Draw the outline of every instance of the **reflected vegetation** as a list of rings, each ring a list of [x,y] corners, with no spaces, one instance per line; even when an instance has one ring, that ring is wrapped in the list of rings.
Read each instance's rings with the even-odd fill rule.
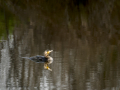
[[[79,0],[68,0],[64,1],[64,2],[60,0],[56,1],[46,0],[34,0],[36,1],[30,0],[0,0],[0,89],[3,90],[119,90],[120,88],[120,84],[119,86],[120,80],[120,59],[120,25],[119,27],[120,19],[119,11],[120,5],[119,6],[120,0],[88,0],[80,2]],[[43,64],[33,62],[29,60],[26,60],[20,57],[29,57],[37,55],[42,55],[46,49],[55,50],[51,55],[55,61],[49,66],[52,68],[52,72],[44,69]]]

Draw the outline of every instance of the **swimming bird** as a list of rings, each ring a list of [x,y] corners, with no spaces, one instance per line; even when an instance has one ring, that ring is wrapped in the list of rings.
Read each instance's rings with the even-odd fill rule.
[[[53,70],[49,68],[48,64],[51,64],[53,62],[53,58],[50,56],[48,55],[54,50],[47,50],[44,52],[44,56],[38,55],[31,57],[21,57],[23,58],[31,60],[37,63],[44,63],[44,68],[51,71]]]

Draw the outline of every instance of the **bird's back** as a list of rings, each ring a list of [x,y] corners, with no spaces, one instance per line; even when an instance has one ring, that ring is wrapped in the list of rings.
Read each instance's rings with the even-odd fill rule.
[[[21,57],[24,58],[29,59],[37,63],[43,63],[48,62],[48,58],[44,57],[46,56],[36,55],[38,56],[28,57]]]

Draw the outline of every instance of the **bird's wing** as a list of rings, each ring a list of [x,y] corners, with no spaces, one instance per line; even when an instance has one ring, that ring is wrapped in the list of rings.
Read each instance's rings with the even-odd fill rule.
[[[37,63],[43,63],[42,60],[42,56],[38,55],[36,56],[30,57],[30,61],[31,60]]]
[[[43,63],[48,61],[48,59],[46,57],[39,55],[31,57],[21,57],[23,58],[31,60],[37,63]]]
[[[48,60],[49,59],[44,56],[38,55],[36,57],[38,58],[40,62],[47,62]]]

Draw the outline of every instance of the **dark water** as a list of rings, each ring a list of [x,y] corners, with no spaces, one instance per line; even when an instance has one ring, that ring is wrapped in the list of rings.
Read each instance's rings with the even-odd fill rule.
[[[114,0],[104,1],[104,0],[80,2],[76,0],[74,1],[66,1],[64,2],[60,0],[56,1],[51,1],[38,0],[34,1],[24,0],[23,2],[19,1],[9,0],[11,1],[1,1],[0,20],[0,90],[120,90],[120,24],[120,15],[119,11],[120,7],[119,0]],[[54,62],[50,66],[52,72],[44,69],[43,64],[40,64],[21,58],[22,57],[38,55],[43,55],[43,53],[47,49],[54,50],[50,55],[54,58]]]

